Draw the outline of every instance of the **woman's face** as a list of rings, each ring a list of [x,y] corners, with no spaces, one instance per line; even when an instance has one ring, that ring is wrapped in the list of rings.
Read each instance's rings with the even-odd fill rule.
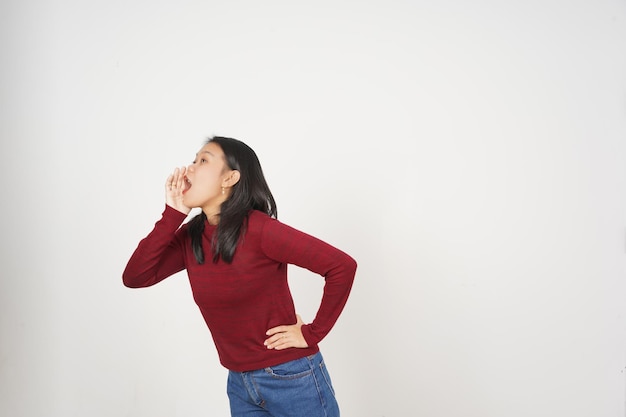
[[[202,208],[207,215],[214,214],[219,211],[219,207],[228,197],[231,187],[237,182],[239,173],[228,168],[226,163],[224,154],[220,146],[214,142],[210,142],[201,148],[196,155],[193,163],[188,166],[186,174],[186,186],[183,192],[183,201],[186,206],[191,208],[198,207]]]

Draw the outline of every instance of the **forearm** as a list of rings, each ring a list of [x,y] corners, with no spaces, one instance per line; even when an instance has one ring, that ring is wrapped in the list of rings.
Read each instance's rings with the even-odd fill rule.
[[[325,283],[321,303],[314,320],[309,324],[302,326],[302,333],[309,346],[319,343],[330,331],[335,324],[344,308],[348,299],[354,279],[357,266],[355,260],[345,254],[345,260],[336,268],[325,276]]]
[[[133,288],[151,286],[184,268],[184,261],[181,248],[175,243],[175,234],[186,215],[167,206],[162,216],[148,236],[141,240],[126,266],[122,276],[124,285]]]

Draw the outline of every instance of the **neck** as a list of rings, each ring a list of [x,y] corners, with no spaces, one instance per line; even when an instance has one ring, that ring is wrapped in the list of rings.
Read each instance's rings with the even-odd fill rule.
[[[218,211],[207,211],[203,209],[203,213],[204,213],[210,225],[216,225],[219,223],[220,217],[220,212]]]
[[[221,206],[226,200],[225,196],[219,196],[223,198],[218,198],[217,201],[213,201],[209,203],[202,207],[202,210],[209,222],[209,224],[215,225],[219,223],[221,210]]]

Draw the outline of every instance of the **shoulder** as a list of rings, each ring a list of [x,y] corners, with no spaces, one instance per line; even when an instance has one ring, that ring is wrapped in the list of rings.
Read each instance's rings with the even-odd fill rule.
[[[278,236],[292,235],[292,233],[299,233],[297,230],[287,225],[265,213],[257,210],[251,210],[248,216],[247,233],[250,234],[257,234],[265,239],[272,239]]]
[[[251,210],[248,216],[248,227],[254,229],[254,228],[263,229],[286,229],[296,230],[291,227],[283,223],[277,219],[261,211],[255,210]]]
[[[248,215],[245,224],[246,235],[256,235],[260,236],[263,235],[268,227],[271,228],[273,224],[278,222],[276,219],[261,211],[255,210],[251,210]]]
[[[258,227],[263,228],[265,224],[269,222],[276,221],[276,219],[272,218],[267,214],[261,211],[257,210],[251,210],[248,215],[247,219],[249,228],[254,228]]]

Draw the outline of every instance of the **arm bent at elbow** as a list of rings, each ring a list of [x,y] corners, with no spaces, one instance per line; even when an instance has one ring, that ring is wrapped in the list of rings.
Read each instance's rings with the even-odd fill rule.
[[[180,240],[175,237],[179,226],[186,216],[166,205],[163,216],[155,225],[154,229],[139,244],[127,264],[122,276],[123,283],[126,287],[133,288],[147,287],[157,283],[171,275],[185,268],[183,249]]]

